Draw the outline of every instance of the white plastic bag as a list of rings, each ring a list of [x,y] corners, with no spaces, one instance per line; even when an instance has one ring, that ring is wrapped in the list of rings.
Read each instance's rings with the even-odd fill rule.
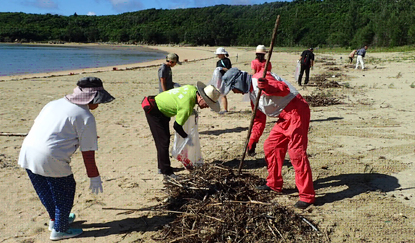
[[[203,163],[201,152],[197,121],[197,113],[191,115],[183,126],[184,131],[188,134],[192,142],[191,146],[188,143],[189,138],[182,138],[176,131],[175,133],[173,146],[171,150],[172,156],[182,163],[186,169],[191,169],[195,166],[201,166]]]
[[[297,65],[294,73],[295,82],[299,81],[298,80],[299,75],[301,67],[301,65],[300,61],[297,61]]]
[[[216,67],[214,71],[210,82],[208,83],[211,85],[212,85],[218,89],[222,95],[226,95],[224,93],[225,86],[223,81],[222,80],[222,73],[220,72],[222,69],[222,67]]]

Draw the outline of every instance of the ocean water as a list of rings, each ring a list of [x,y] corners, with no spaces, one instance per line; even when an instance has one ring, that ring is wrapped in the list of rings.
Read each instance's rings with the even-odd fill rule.
[[[136,63],[162,59],[167,55],[163,52],[159,52],[145,48],[134,48],[123,46],[84,47],[70,46],[38,45],[14,44],[0,44],[0,76],[6,76],[22,74],[39,73],[68,70],[89,68],[93,68],[117,65]]]

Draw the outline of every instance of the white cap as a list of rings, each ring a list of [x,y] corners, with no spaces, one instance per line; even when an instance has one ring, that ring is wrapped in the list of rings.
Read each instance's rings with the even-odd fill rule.
[[[266,49],[264,45],[258,45],[256,48],[256,53],[265,54],[267,53]]]
[[[222,54],[226,55],[229,53],[224,49],[226,48],[220,47],[219,48],[218,47],[214,53],[215,54]]]

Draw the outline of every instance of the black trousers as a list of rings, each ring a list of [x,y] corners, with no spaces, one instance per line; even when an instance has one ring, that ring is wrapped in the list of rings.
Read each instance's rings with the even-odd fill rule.
[[[298,84],[301,86],[302,77],[304,73],[305,70],[305,75],[306,73],[304,84],[308,84],[309,80],[310,66],[302,65],[301,64],[301,68],[298,79]]]
[[[170,138],[170,134],[169,127],[170,118],[161,113],[157,108],[153,108],[149,113],[145,113],[157,150],[157,155],[158,167],[163,175],[164,174],[169,175],[173,173],[173,170],[171,166],[169,151]]]

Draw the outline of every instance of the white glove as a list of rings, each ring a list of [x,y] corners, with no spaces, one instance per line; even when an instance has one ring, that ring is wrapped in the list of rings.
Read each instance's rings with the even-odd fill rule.
[[[192,147],[193,146],[194,146],[192,139],[189,135],[186,137],[186,144]]]
[[[98,177],[94,177],[90,178],[90,185],[89,189],[93,190],[92,191],[92,193],[98,194],[100,190],[101,193],[103,193],[103,191],[102,182],[100,176],[96,176]]]

